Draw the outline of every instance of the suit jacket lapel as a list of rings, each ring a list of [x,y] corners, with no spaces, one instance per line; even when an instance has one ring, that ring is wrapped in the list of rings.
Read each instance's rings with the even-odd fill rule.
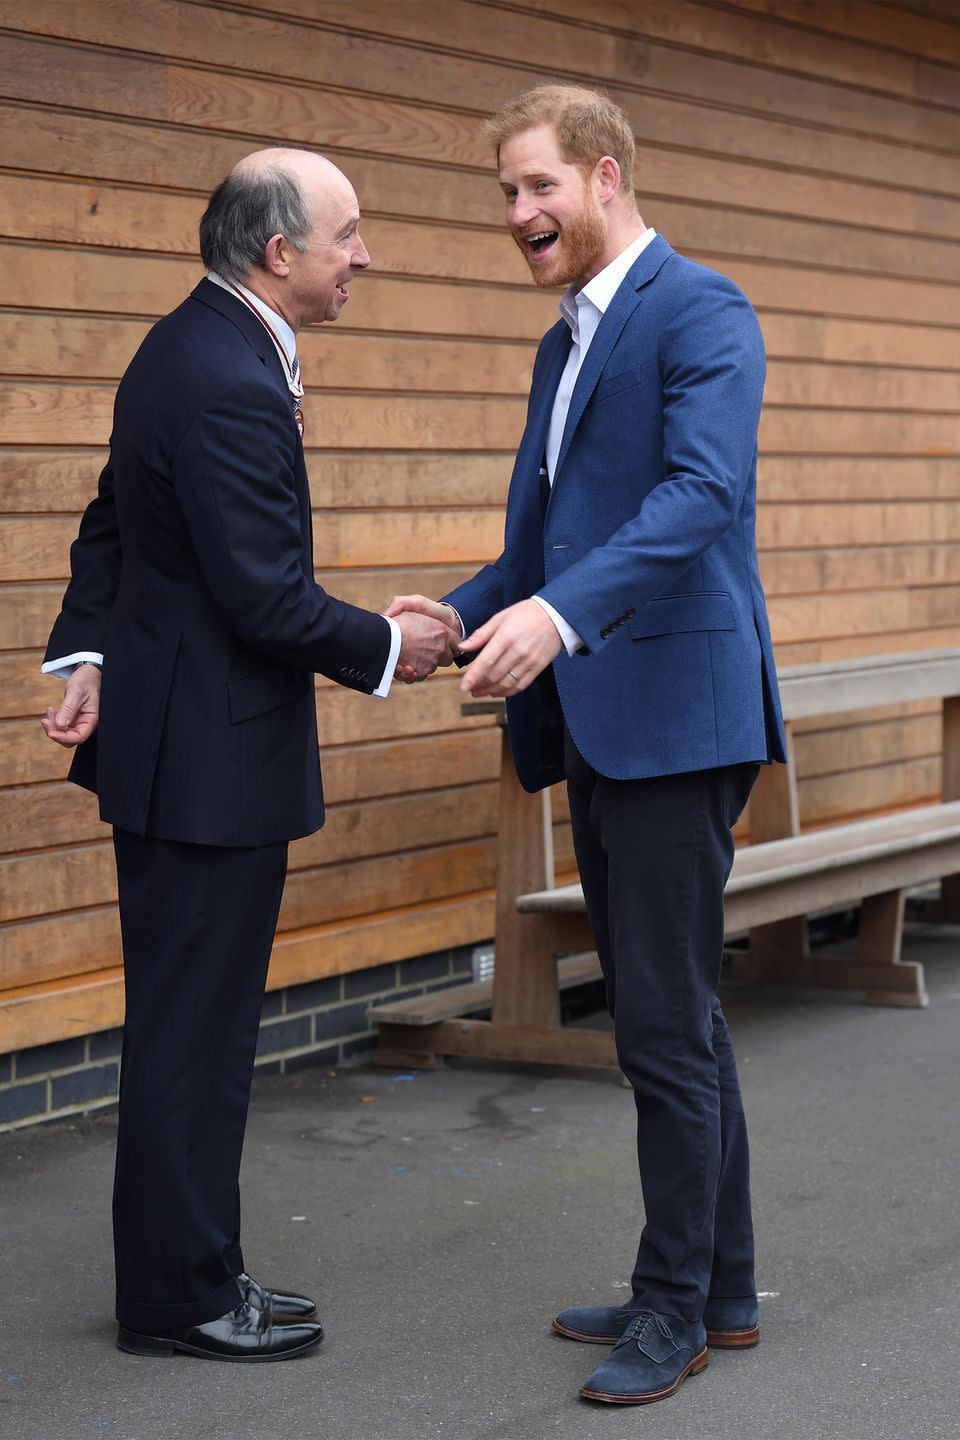
[[[571,333],[566,321],[562,318],[547,334],[544,354],[540,367],[540,371],[531,390],[529,413],[522,442],[525,462],[528,466],[535,463],[538,471],[543,459],[551,414],[558,386],[570,351]]]
[[[675,252],[663,238],[658,234],[640,255],[623,280],[601,320],[577,378],[566,420],[553,481],[555,485],[577,426],[615,345],[627,321],[642,300],[642,289],[656,274],[666,259]]]
[[[281,363],[273,343],[265,327],[246,305],[229,292],[205,278],[193,290],[191,298],[216,311],[235,325],[264,365],[267,376],[279,389],[290,406],[291,424],[293,420],[292,402]],[[306,577],[313,580],[312,509],[302,443],[298,448],[294,469],[294,479],[300,511],[303,540],[303,566]]]
[[[244,303],[228,291],[204,278],[192,292],[191,297],[228,319],[240,332],[264,365],[271,380],[282,388],[285,394],[289,393],[282,365],[272,341],[264,325]]]

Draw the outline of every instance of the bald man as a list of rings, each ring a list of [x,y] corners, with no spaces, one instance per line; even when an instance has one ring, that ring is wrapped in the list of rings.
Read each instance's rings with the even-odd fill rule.
[[[452,658],[455,642],[445,625],[412,613],[389,619],[335,599],[313,581],[310,499],[303,452],[304,406],[295,335],[305,324],[336,321],[348,301],[350,279],[369,264],[356,196],[347,178],[325,159],[305,152],[272,149],[245,158],[214,192],[200,226],[201,252],[209,273],[184,303],[150,330],[117,392],[110,456],[71,552],[72,577],[47,648],[44,671],[67,679],[63,702],[41,721],[50,740],[76,749],[70,779],[98,793],[101,818],[113,825],[126,988],[114,1217],[119,1346],[134,1353],[239,1360],[279,1360],[312,1348],[323,1338],[312,1299],[268,1289],[249,1276],[240,1248],[238,1175],[264,986],[286,871],[288,841],[319,830],[324,818],[314,699],[313,672],[368,695],[386,697],[397,669],[422,677]]]

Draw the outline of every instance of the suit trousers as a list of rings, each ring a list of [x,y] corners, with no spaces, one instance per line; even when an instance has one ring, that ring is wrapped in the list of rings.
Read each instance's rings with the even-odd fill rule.
[[[637,1145],[645,1218],[632,1280],[634,1303],[690,1321],[700,1320],[706,1298],[753,1296],[755,1289],[747,1133],[732,1046],[717,993],[723,948],[723,892],[735,852],[731,831],[747,801],[760,767],[753,763],[632,781],[611,780],[590,768],[565,731],[565,762],[575,847],[588,913],[605,979],[620,1066],[633,1087],[637,1114]]]
[[[234,1309],[241,1295],[234,1277],[245,1269],[240,1244],[239,1170],[266,976],[286,873],[287,843],[247,848],[220,848],[140,836],[117,828],[114,832],[125,975],[126,1011],[121,1069],[118,1140],[113,1206],[118,1320],[125,1327],[154,1334],[204,1322]]]

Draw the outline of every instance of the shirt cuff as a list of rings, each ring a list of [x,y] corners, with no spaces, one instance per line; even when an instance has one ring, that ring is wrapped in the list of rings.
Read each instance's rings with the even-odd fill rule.
[[[454,606],[448,601],[441,602],[452,611],[460,630],[460,638],[465,640],[466,636],[465,626],[461,616]]]
[[[554,608],[551,604],[538,595],[530,597],[538,603],[551,619],[556,627],[568,655],[572,656],[584,647],[582,639]]]
[[[63,679],[68,679],[79,665],[86,662],[91,662],[103,667],[103,655],[95,652],[76,652],[68,656],[44,663],[41,667],[41,673],[45,675],[53,675]]]
[[[391,629],[391,647],[387,663],[379,685],[372,693],[376,698],[388,698],[394,676],[402,642],[402,633],[395,619],[389,617],[385,617]]]

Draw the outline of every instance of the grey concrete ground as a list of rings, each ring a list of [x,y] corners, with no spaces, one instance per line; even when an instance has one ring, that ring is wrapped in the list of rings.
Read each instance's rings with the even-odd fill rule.
[[[958,1256],[960,1176],[960,931],[913,930],[907,953],[926,962],[932,1004],[926,1012],[868,1009],[849,997],[739,992],[726,997],[752,1129],[763,1339],[757,1351],[719,1354],[671,1400],[640,1409],[592,1407],[577,1399],[577,1388],[604,1352],[550,1336],[548,1319],[563,1304],[622,1298],[641,1222],[632,1138],[632,1100],[614,1076],[465,1064],[413,1078],[364,1071],[312,1072],[258,1083],[248,1134],[244,1174],[246,1256],[258,1278],[316,1291],[329,1337],[318,1352],[281,1365],[243,1366],[130,1357],[113,1349],[109,1206],[114,1125],[109,1117],[0,1137],[3,1264],[0,1288],[0,1434],[4,1440],[158,1440],[162,1437],[294,1437],[298,1440],[513,1440],[590,1440],[637,1434],[656,1440],[932,1440],[960,1435]]]

